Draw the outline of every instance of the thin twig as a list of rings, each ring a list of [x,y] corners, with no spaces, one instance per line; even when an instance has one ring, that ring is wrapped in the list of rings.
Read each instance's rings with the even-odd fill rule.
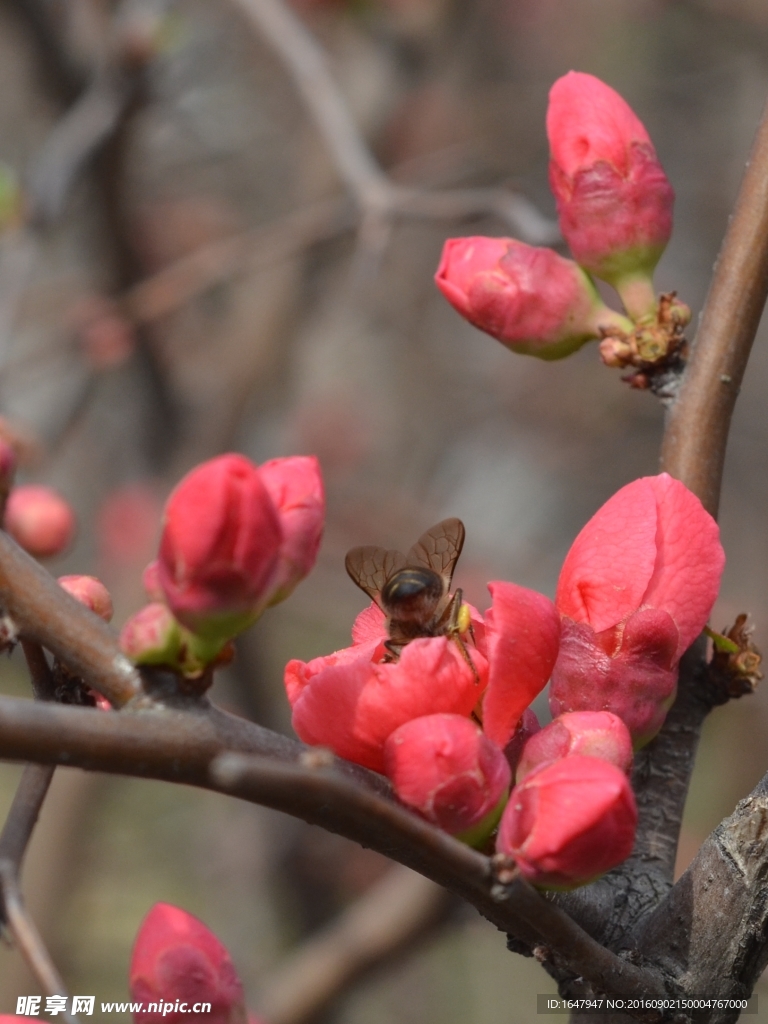
[[[686,484],[701,500],[710,513],[717,515],[728,434],[733,410],[768,293],[768,105],[763,113],[735,207],[715,269],[691,356],[678,397],[670,409],[662,449],[662,467]]]
[[[22,860],[38,818],[43,803],[48,792],[55,769],[53,765],[27,764],[24,769],[7,818],[0,835],[0,860],[13,866],[18,874]]]
[[[328,926],[304,942],[270,974],[267,986],[260,999],[260,1014],[272,1024],[304,1024],[321,1012],[361,974],[403,950],[443,920],[451,901],[445,890],[422,876],[395,864],[386,874]]]
[[[232,0],[259,34],[276,53],[291,76],[311,117],[321,133],[341,178],[350,190],[363,214],[441,220],[460,220],[470,216],[493,215],[499,217],[526,240],[535,244],[551,244],[560,238],[557,225],[542,216],[531,203],[519,196],[501,189],[442,190],[433,194],[393,183],[376,161],[352,116],[343,94],[335,82],[323,50],[297,16],[280,0]]]
[[[55,682],[50,668],[46,660],[44,652],[40,644],[25,638],[21,638],[21,645],[29,669],[33,692],[37,700],[53,700],[55,696]]]
[[[8,926],[19,949],[45,994],[49,996],[64,996],[69,1003],[69,993],[42,940],[33,921],[27,912],[20,893],[14,867],[10,862],[0,860],[0,887]],[[62,1020],[69,1024],[78,1024],[78,1019],[65,1009],[62,1013]]]

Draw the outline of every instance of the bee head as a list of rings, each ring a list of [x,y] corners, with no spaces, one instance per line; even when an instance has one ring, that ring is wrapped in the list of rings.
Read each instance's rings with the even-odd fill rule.
[[[380,600],[385,611],[396,620],[418,622],[428,618],[433,614],[444,593],[444,582],[441,576],[433,570],[426,567],[407,567],[397,571],[390,577],[381,591]]]

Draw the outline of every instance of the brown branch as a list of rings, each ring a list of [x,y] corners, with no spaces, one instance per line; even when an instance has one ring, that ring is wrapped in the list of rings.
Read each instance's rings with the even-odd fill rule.
[[[669,412],[662,449],[662,467],[691,488],[713,515],[717,515],[727,440],[732,414],[752,345],[768,294],[768,106],[761,120],[735,207],[718,260],[702,315],[693,350],[678,397]]]
[[[137,670],[119,650],[114,633],[101,619],[73,598],[33,559],[18,547],[6,533],[0,531],[0,608],[11,617],[21,636],[42,645],[54,654],[75,674],[119,707],[144,694],[142,679]]]
[[[43,803],[48,792],[55,769],[53,765],[26,764],[7,818],[0,835],[0,860],[14,867],[18,875],[22,860],[38,818]]]
[[[27,963],[46,995],[54,995],[65,996],[69,1003],[69,993],[36,928],[24,905],[18,885],[14,865],[0,860],[0,885],[7,923],[14,940]],[[68,1024],[78,1024],[77,1018],[65,1010],[62,1014],[62,1019]]]
[[[309,114],[320,132],[339,173],[360,207],[363,217],[412,217],[437,220],[459,220],[470,216],[493,215],[503,220],[524,239],[535,244],[550,244],[560,239],[558,227],[539,213],[533,205],[522,197],[501,189],[443,190],[434,194],[393,183],[376,161],[353,118],[343,94],[334,80],[325,53],[297,15],[279,0],[232,0],[251,25],[275,52],[292,78]]]
[[[122,303],[126,313],[137,323],[148,323],[172,312],[204,290],[230,278],[248,266],[267,266],[293,255],[310,245],[353,225],[347,203],[342,200],[327,200],[311,204],[263,227],[203,246],[135,285],[123,296]]]
[[[400,866],[393,866],[386,874],[327,927],[303,943],[271,972],[266,989],[261,994],[259,1010],[264,1019],[273,1024],[305,1024],[329,1006],[337,996],[362,974],[374,966],[378,966],[427,933],[444,919],[451,902],[445,890],[422,876]]]
[[[656,976],[627,964],[589,937],[575,922],[520,880],[506,886],[495,883],[489,860],[385,798],[386,785],[364,787],[359,781],[377,777],[354,765],[336,759],[332,770],[295,763],[303,758],[316,765],[318,755],[294,741],[200,705],[189,712],[158,709],[114,713],[7,698],[0,698],[0,749],[4,758],[71,765],[84,768],[202,786],[278,809],[343,835],[409,866],[469,901],[498,926],[528,942],[547,945],[554,961],[591,980],[602,991],[619,995],[662,992],[664,986]],[[244,755],[255,749],[267,756]]]

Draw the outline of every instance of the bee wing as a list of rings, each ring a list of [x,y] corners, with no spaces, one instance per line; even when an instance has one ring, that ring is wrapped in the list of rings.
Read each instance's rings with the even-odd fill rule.
[[[406,564],[424,566],[431,568],[443,577],[449,590],[455,566],[462,551],[465,535],[465,529],[462,521],[457,518],[449,518],[438,523],[425,532],[409,551],[406,557]]]
[[[346,569],[353,582],[378,604],[378,597],[385,584],[392,574],[406,565],[406,558],[399,551],[389,550],[375,546],[364,546],[351,549],[346,555],[345,564]]]

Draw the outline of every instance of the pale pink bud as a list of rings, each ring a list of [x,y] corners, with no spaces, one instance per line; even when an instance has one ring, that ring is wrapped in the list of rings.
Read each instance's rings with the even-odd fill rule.
[[[384,747],[385,771],[401,801],[441,829],[470,841],[486,837],[496,824],[509,790],[512,773],[503,754],[471,719],[453,714],[434,714],[409,721],[390,734]]]
[[[181,632],[178,623],[166,605],[161,603],[151,603],[133,615],[126,623],[121,631],[119,641],[121,649],[136,664],[176,666],[179,660],[182,641]]]
[[[573,261],[565,259],[550,249],[533,247],[509,238],[466,237],[446,240],[435,280],[442,293],[462,316],[515,351],[550,360],[566,356],[599,334],[599,328],[612,326],[631,331],[632,325],[627,319],[604,305],[586,274]]]
[[[129,980],[131,1000],[145,1003],[161,1003],[160,1009],[152,1012],[143,1010],[134,1014],[135,1024],[246,1024],[247,1017],[242,986],[227,949],[213,933],[197,918],[175,906],[158,902],[146,915],[137,934],[131,958]],[[186,1002],[190,1008],[195,1003],[207,1002],[211,1004],[210,1012],[196,1014],[175,1009],[177,1001]]]
[[[175,616],[192,631],[211,639],[229,639],[252,623],[269,600],[278,567],[283,537],[278,514],[256,466],[242,455],[228,454],[211,460],[192,470],[176,487],[167,501],[159,553],[159,580],[167,601]]]
[[[635,276],[650,276],[671,235],[674,192],[664,173],[646,129],[622,97],[596,77],[573,71],[558,80],[550,91],[547,126],[551,154],[550,183],[556,198],[561,230],[577,262],[590,272],[616,285],[623,279]]]
[[[561,759],[535,769],[513,789],[501,821],[497,842],[497,851],[513,858],[524,877],[533,884],[542,888],[569,889],[588,883],[625,860],[632,851],[637,820],[637,807],[627,776],[616,766],[598,758],[577,755]]]
[[[626,726],[618,716],[608,711],[565,712],[529,739],[525,746],[517,768],[516,776],[518,783],[536,767],[564,757],[578,755],[602,758],[627,773],[633,761],[632,741]]]
[[[77,600],[107,622],[111,621],[113,614],[113,607],[111,597],[108,590],[101,581],[92,576],[78,575],[59,576],[58,583]]]
[[[75,517],[72,508],[60,494],[51,488],[43,485],[25,485],[13,489],[8,497],[5,513],[4,527],[17,543],[30,554],[38,558],[51,557],[62,553],[72,542],[75,532]]]
[[[273,596],[269,602],[273,605],[285,599],[314,566],[323,531],[325,514],[325,495],[318,460],[311,456],[272,459],[259,467],[259,475],[270,496],[279,516],[283,537]]]

